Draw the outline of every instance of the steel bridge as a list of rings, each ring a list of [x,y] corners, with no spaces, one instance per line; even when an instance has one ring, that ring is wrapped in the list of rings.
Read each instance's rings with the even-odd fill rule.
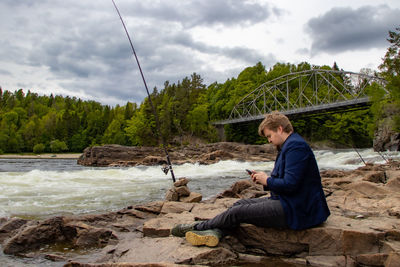
[[[368,87],[374,83],[378,84],[385,90],[386,81],[378,77],[364,74],[345,71],[341,71],[317,69],[303,71],[290,73],[271,80],[261,85],[245,96],[240,101],[232,110],[228,119],[212,123],[217,127],[228,124],[258,120],[262,120],[266,114],[272,111],[277,110],[288,116],[299,116],[312,115],[331,112],[341,112],[367,108],[370,102],[366,92]]]

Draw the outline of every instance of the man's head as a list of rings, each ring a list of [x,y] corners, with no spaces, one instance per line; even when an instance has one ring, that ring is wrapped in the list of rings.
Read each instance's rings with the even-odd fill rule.
[[[288,118],[284,115],[278,112],[273,112],[268,114],[267,114],[265,118],[261,123],[258,130],[259,135],[267,138],[269,142],[275,145],[280,146],[293,131],[293,127]]]

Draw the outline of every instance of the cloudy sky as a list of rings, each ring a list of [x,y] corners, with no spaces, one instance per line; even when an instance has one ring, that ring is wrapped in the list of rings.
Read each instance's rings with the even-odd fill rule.
[[[155,87],[162,89],[165,81],[176,83],[195,72],[201,75],[207,85],[215,81],[222,83],[228,78],[235,77],[246,67],[255,65],[259,60],[268,68],[279,62],[296,64],[305,61],[317,65],[332,65],[336,61],[339,67],[345,70],[356,72],[363,68],[377,69],[389,44],[386,40],[388,31],[400,26],[400,0],[305,0],[301,1],[285,0],[115,0],[124,19],[132,39],[150,90]],[[0,85],[3,90],[14,91],[21,88],[42,94],[56,94],[74,96],[87,100],[93,100],[110,105],[124,105],[127,101],[141,103],[146,93],[127,38],[111,0],[0,0]]]

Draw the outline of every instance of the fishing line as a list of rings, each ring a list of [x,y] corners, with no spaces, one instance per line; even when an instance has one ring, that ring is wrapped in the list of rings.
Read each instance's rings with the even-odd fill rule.
[[[159,121],[155,107],[153,104],[143,72],[137,56],[134,48],[133,43],[127,30],[126,26],[118,8],[114,0],[112,0],[114,6],[118,14],[127,36],[137,64],[144,84],[148,97],[151,108],[155,117],[156,125],[156,134],[158,141],[161,138],[168,165],[167,167],[163,168],[164,173],[167,174],[169,170],[170,171],[172,178],[173,182],[176,182],[172,166],[167,149],[166,148],[166,143],[165,139],[161,134]]]

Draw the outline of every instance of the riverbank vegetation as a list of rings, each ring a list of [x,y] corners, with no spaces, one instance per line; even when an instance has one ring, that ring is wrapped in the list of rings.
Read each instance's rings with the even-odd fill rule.
[[[125,105],[112,107],[93,101],[84,101],[74,97],[54,95],[47,96],[20,89],[14,92],[0,89],[0,151],[9,153],[28,152],[40,153],[47,152],[80,152],[88,146],[104,144],[113,144],[147,146],[157,146],[160,142],[155,135],[156,125],[154,116],[147,98],[139,105],[129,102]],[[213,83],[207,86],[197,72],[175,83],[166,81],[162,89],[154,88],[151,97],[156,107],[161,126],[160,133],[169,145],[185,145],[191,138],[199,138],[206,142],[218,141],[217,132],[210,122],[228,118],[231,110],[244,96],[261,84],[285,74],[317,68],[339,70],[338,66],[317,66],[304,62],[299,64],[279,63],[267,70],[260,61],[254,66],[246,68],[235,78],[228,79],[223,83]],[[371,147],[374,130],[377,124],[390,114],[394,115],[392,120],[393,128],[399,131],[400,127],[399,109],[400,105],[400,84],[399,27],[396,32],[389,32],[390,46],[380,67],[381,73],[374,73],[388,80],[386,88],[391,94],[384,97],[383,89],[374,83],[370,90],[374,103],[370,109],[346,113],[330,114],[297,119],[293,120],[294,128],[309,141],[314,142],[326,140],[335,144],[339,147]],[[260,143],[267,142],[256,135],[259,122],[248,123],[225,126],[227,140],[248,143]]]

